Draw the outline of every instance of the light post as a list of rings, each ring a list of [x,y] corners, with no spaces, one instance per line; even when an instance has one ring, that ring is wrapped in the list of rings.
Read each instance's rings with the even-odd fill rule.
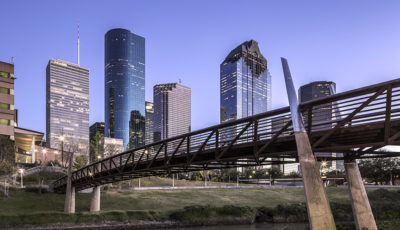
[[[322,179],[324,187],[326,187],[326,181],[327,183],[326,179],[324,182],[323,169],[327,166],[327,162],[326,161],[322,161],[321,163],[320,172]]]
[[[61,142],[61,159],[62,157],[61,161],[61,165],[63,166],[64,158],[64,154],[63,149],[64,139],[65,139],[63,135],[62,134],[59,138],[59,139]]]
[[[21,190],[23,187],[23,176],[24,170],[25,169],[21,168],[19,170],[21,180],[20,185]]]

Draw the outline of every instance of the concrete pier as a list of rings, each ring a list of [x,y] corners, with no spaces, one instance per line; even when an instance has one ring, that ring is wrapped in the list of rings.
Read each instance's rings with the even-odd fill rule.
[[[70,206],[70,213],[75,213],[75,187],[72,187],[71,190]]]
[[[357,230],[362,230],[366,229],[371,230],[376,230],[377,228],[373,214],[370,205],[364,185],[362,178],[359,171],[358,165],[355,160],[352,160],[344,163],[349,190],[353,214]]]
[[[298,104],[297,95],[287,61],[285,58],[281,58],[284,75],[288,97],[290,108],[292,122],[295,135],[298,157],[301,168],[306,198],[306,202],[311,230],[335,230],[336,228],[334,220],[319,171],[319,167],[313,153],[309,139],[302,120],[301,115],[298,110]]]
[[[335,223],[333,217],[330,206],[322,181],[319,171],[319,167],[314,157],[308,138],[307,133],[303,132],[295,133],[296,142],[298,150],[299,161],[302,172],[303,179],[306,198],[306,201],[311,230],[315,230],[319,229],[322,230],[332,230],[336,229]]]
[[[100,194],[101,196],[100,190],[101,186],[97,186],[93,188],[92,196],[91,200],[90,211],[91,213],[95,213],[100,211]]]

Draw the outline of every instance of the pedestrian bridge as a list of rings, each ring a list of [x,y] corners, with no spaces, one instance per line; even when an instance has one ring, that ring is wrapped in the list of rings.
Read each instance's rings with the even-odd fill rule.
[[[124,152],[95,162],[72,173],[72,185],[77,191],[109,183],[143,177],[201,170],[205,170],[299,162],[289,106],[246,118],[225,123],[167,139],[138,148],[129,150]],[[379,150],[383,145],[400,145],[400,79],[378,84],[341,93],[300,104],[299,109],[313,152],[325,152],[344,153],[326,157],[316,157],[320,160],[342,160],[399,156],[398,153]],[[66,191],[67,176],[54,182],[54,191],[61,193]]]

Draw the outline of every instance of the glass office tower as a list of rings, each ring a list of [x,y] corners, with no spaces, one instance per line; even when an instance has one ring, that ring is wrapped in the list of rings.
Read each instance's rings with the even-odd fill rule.
[[[105,36],[105,137],[122,138],[125,148],[136,148],[145,145],[145,128],[141,121],[136,120],[145,116],[145,38],[132,33],[128,30],[124,29],[112,29],[107,32]]]
[[[154,139],[153,136],[154,118],[154,104],[151,102],[147,102],[146,100],[146,104],[145,125],[145,144],[147,145],[153,143]]]
[[[230,52],[220,66],[220,119],[221,123],[246,117],[265,112],[270,109],[271,99],[271,76],[269,73],[267,66],[267,61],[260,52],[257,41],[251,40],[243,43]]]
[[[65,142],[69,142],[74,144],[78,144],[83,153],[88,151],[86,149],[89,145],[89,70],[78,65],[61,60],[55,60],[51,59],[48,64],[46,70],[46,139],[48,147],[60,150],[62,142],[60,140],[61,137],[65,138]]]
[[[299,98],[301,103],[320,98],[323,98],[332,95],[336,93],[336,83],[331,81],[316,81],[305,85],[301,86],[299,90]],[[313,124],[332,120],[334,115],[333,113],[334,109],[332,103],[316,106],[313,111],[314,114],[312,120]],[[337,160],[335,161],[327,161],[327,167],[333,169],[344,170],[344,162],[341,160]],[[324,153],[316,152],[315,154],[320,157],[332,157],[336,156],[341,157],[343,153]],[[333,124],[326,124],[324,125],[320,125],[315,129],[331,129]]]

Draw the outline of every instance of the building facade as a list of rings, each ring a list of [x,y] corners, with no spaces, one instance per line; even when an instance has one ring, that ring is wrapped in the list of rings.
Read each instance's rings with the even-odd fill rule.
[[[153,130],[154,128],[154,104],[151,102],[147,102],[146,100],[145,109],[146,109],[145,116],[145,143],[146,145],[151,144],[154,140]]]
[[[89,158],[90,162],[93,162],[97,160],[96,157],[96,153],[98,153],[97,156],[99,153],[99,149],[96,150],[96,146],[97,148],[101,145],[98,143],[96,145],[96,134],[98,133],[101,135],[97,141],[101,142],[102,138],[104,138],[104,122],[94,122],[90,127],[89,132],[90,150]]]
[[[301,86],[299,90],[299,99],[301,103],[316,99],[321,98],[332,95],[336,93],[336,83],[331,81],[316,81],[305,85]],[[312,119],[313,124],[319,123],[332,120],[334,115],[333,111],[334,111],[333,105],[330,103],[321,105],[313,109],[313,113],[314,115]],[[344,163],[341,159],[336,161],[327,161],[326,167],[331,169],[335,169],[344,170]],[[313,127],[313,131],[324,129],[330,129],[332,128],[331,124],[324,124],[316,127]],[[329,157],[343,154],[339,153],[323,153],[317,152],[316,155],[322,157]]]
[[[105,123],[103,122],[96,122],[92,124],[89,129],[89,137],[90,141],[92,141],[96,134],[97,133],[99,133],[103,135],[104,137],[104,127]]]
[[[145,128],[141,123],[131,119],[137,119],[141,117],[145,118],[145,38],[132,33],[128,30],[124,29],[112,29],[107,32],[105,36],[105,136],[108,137],[123,139],[124,148],[137,148],[145,145]]]
[[[60,60],[55,60],[51,59],[47,65],[46,74],[46,137],[47,147],[56,149],[60,149],[61,141],[78,145],[82,152],[87,153],[89,145],[89,70],[81,67],[79,65]]]
[[[169,84],[160,84],[154,86],[154,97],[153,95],[154,103],[154,142],[187,133],[191,131],[191,88],[175,83],[171,83]]]
[[[4,135],[9,137],[10,139],[14,140],[14,125],[16,113],[14,106],[14,64],[7,63],[3,62],[0,62],[0,135]]]
[[[220,119],[221,123],[250,116],[270,110],[271,100],[271,76],[269,73],[267,65],[267,61],[261,53],[257,41],[251,40],[243,43],[230,52],[220,66]]]
[[[102,143],[102,154],[104,158],[106,158],[120,153],[124,151],[124,149],[123,140],[121,139],[104,137],[102,140],[101,145]]]

